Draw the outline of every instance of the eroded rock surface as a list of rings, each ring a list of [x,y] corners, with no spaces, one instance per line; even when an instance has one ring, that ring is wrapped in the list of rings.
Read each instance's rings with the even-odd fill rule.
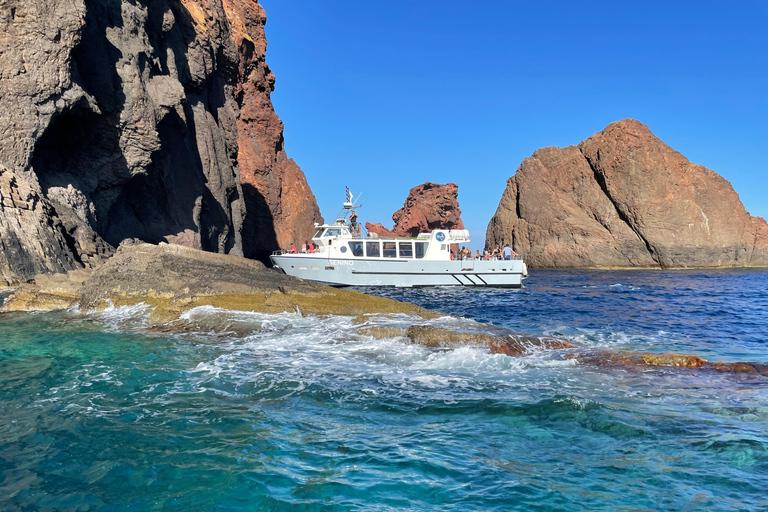
[[[270,96],[274,89],[275,77],[265,60],[267,43],[264,30],[266,16],[262,7],[252,0],[223,0],[239,55],[238,80],[235,95],[241,110],[237,123],[238,155],[243,192],[247,213],[243,229],[243,248],[246,256],[263,260],[277,247],[287,248],[292,241],[299,245],[313,236],[315,222],[323,223],[317,203],[304,174],[296,163],[287,156],[284,145],[283,125],[274,110]]]
[[[648,127],[637,121],[626,119],[613,124],[576,146],[542,148],[522,162],[516,174],[509,179],[496,213],[488,225],[486,243],[491,248],[509,243],[533,267],[598,267],[607,268],[640,267],[656,268],[768,266],[768,225],[765,220],[748,214],[729,182],[713,171],[692,163],[652,134]]]
[[[472,323],[461,327],[443,328],[428,324],[415,324],[407,326],[387,325],[363,325],[357,329],[357,334],[379,338],[398,338],[430,348],[443,350],[464,347],[484,349],[491,353],[502,354],[512,357],[524,357],[536,354],[548,355],[557,360],[570,360],[587,365],[601,367],[647,367],[669,369],[688,369],[768,377],[768,365],[754,362],[711,362],[694,355],[601,350],[575,346],[568,341],[549,336],[521,333],[487,324]]]
[[[434,229],[464,229],[458,202],[458,186],[452,182],[445,185],[428,182],[412,188],[402,208],[393,214],[394,226],[392,230],[387,229],[379,223],[365,223],[366,230],[370,233],[375,233],[381,236],[416,237],[419,233],[428,232]]]
[[[97,266],[126,237],[155,243],[166,241],[214,252],[255,255],[277,248],[280,238],[308,235],[319,216],[316,203],[300,170],[285,154],[282,144],[282,126],[268,98],[275,81],[265,62],[264,12],[255,0],[1,0],[0,5],[0,277],[5,284],[25,281],[36,274]]]
[[[331,314],[356,316],[368,313],[399,313],[431,318],[438,314],[407,303],[366,295],[349,290],[341,290],[294,278],[265,267],[261,262],[240,257],[213,253],[173,244],[156,245],[126,241],[119,247],[114,256],[96,269],[87,269],[51,276],[39,275],[34,283],[20,285],[3,305],[1,311],[36,311],[66,308],[78,305],[84,312],[112,305],[119,306],[143,303],[154,308],[153,321],[160,323],[177,319],[183,312],[199,306],[213,306],[225,309],[274,313],[299,311],[303,314]]]

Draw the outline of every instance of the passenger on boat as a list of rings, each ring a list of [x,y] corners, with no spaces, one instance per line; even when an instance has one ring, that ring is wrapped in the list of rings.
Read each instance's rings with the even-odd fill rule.
[[[292,254],[297,254],[297,249],[294,243],[292,241],[290,245],[289,252]]]
[[[475,255],[474,259],[478,260],[482,259],[482,256],[479,250],[480,249],[477,249]]]
[[[353,238],[360,237],[360,225],[357,221],[357,213],[353,211],[350,217],[350,225],[352,236]]]
[[[306,254],[308,251],[307,242],[305,241],[306,242],[302,245],[301,252],[302,254]]]
[[[313,243],[310,241],[308,242],[307,243],[307,247],[308,253],[313,253],[315,252],[315,248]]]
[[[484,253],[484,258],[485,260],[489,260],[491,259],[491,255],[489,249],[487,248],[485,248]]]

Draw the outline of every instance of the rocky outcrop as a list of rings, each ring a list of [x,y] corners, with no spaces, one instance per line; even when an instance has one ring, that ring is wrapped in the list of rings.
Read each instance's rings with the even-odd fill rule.
[[[753,266],[768,266],[768,226],[763,219],[748,214],[729,182],[713,171],[692,163],[652,134],[648,127],[637,121],[628,119],[614,123],[576,146],[542,148],[522,162],[516,174],[509,179],[498,208],[487,229],[486,246],[497,247],[509,243],[532,267],[663,268]]]
[[[388,230],[379,223],[365,223],[366,230],[370,233],[375,233],[381,236],[416,237],[419,233],[428,232],[434,229],[465,229],[460,217],[461,213],[457,199],[458,191],[458,186],[452,182],[445,185],[428,182],[412,188],[402,208],[393,214],[394,226],[392,230]]]
[[[589,349],[575,346],[567,341],[544,335],[524,334],[487,324],[470,323],[462,327],[442,328],[427,324],[416,324],[408,326],[364,325],[357,329],[358,334],[375,338],[391,338],[398,339],[430,348],[444,350],[465,347],[484,349],[493,354],[502,354],[512,357],[524,357],[549,352],[548,356],[565,360],[572,360],[587,365],[605,367],[640,366],[645,367],[689,369],[768,377],[768,365],[754,362],[710,362],[698,356],[669,353],[651,353]]]
[[[266,16],[260,4],[247,0],[223,0],[239,56],[238,78],[236,98],[241,110],[237,122],[238,156],[243,192],[247,213],[243,228],[243,249],[247,257],[265,260],[272,251],[279,247],[287,248],[292,242],[300,243],[314,236],[314,222],[323,223],[316,200],[300,167],[287,156],[284,148],[283,125],[274,110],[270,96],[274,88],[275,78],[265,60],[267,42],[264,31]]]
[[[211,306],[232,310],[255,311],[270,313],[297,312],[304,314],[333,314],[354,316],[375,313],[405,314],[434,319],[438,314],[407,303],[329,287],[292,277],[267,268],[260,262],[230,255],[216,254],[174,244],[151,245],[146,243],[126,241],[120,245],[114,256],[96,269],[82,269],[52,276],[38,275],[33,283],[22,284],[2,305],[1,311],[35,311],[77,307],[86,312],[111,305],[118,306],[142,303],[153,308],[152,323],[174,322],[183,312],[199,306]]]
[[[282,146],[282,127],[268,98],[275,80],[264,62],[264,13],[254,0],[0,0],[0,273],[5,284],[24,281],[41,272],[56,272],[97,265],[125,238],[137,238],[154,243],[166,241],[220,253],[257,255],[256,247],[276,249],[280,234],[304,223],[310,232],[318,208],[300,170],[286,156]],[[249,178],[254,174],[265,178],[257,183]],[[241,187],[240,167],[247,178]],[[249,205],[254,215],[245,217]]]
[[[229,35],[222,5],[213,1],[203,9],[192,1],[46,0],[35,2],[6,0],[0,12],[0,71],[0,163],[3,203],[0,207],[0,236],[4,240],[2,268],[5,281],[23,280],[41,271],[54,272],[93,264],[101,255],[108,255],[123,238],[136,237],[149,241],[172,240],[213,251],[241,253],[240,229],[244,213],[236,161],[237,149],[235,121],[239,112],[234,93],[238,55]]]

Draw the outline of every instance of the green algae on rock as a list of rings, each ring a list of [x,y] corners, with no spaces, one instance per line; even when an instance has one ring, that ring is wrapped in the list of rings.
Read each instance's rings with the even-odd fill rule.
[[[151,321],[155,323],[174,320],[185,311],[200,306],[211,306],[225,309],[274,313],[297,311],[303,314],[329,314],[355,316],[370,313],[402,313],[427,318],[436,317],[437,313],[406,303],[347,290],[341,290],[287,276],[267,268],[260,262],[234,256],[212,253],[173,244],[123,243],[108,261],[95,270],[49,276],[38,276],[36,284],[21,285],[2,307],[2,311],[24,311],[62,309],[77,305],[85,311],[107,307],[144,303],[154,308]]]

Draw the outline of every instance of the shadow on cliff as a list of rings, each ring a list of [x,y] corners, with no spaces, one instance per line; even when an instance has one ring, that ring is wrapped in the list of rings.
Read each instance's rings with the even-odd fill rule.
[[[79,259],[80,255],[74,235],[80,224],[98,233],[105,239],[108,211],[104,198],[110,196],[103,184],[129,180],[131,175],[127,161],[120,146],[120,133],[117,127],[126,99],[116,65],[124,54],[107,40],[106,33],[109,28],[119,28],[123,26],[120,1],[106,1],[87,7],[81,41],[72,51],[71,72],[73,81],[91,96],[92,100],[84,98],[74,105],[55,114],[45,131],[35,144],[31,164],[43,191],[54,207],[59,218],[71,220],[66,227],[66,239],[72,254]]]
[[[118,72],[118,65],[129,66],[120,47],[129,52],[137,42],[130,37],[116,39],[124,27],[122,0],[86,0],[86,13],[81,42],[72,50],[72,79],[95,100],[95,104],[85,100],[55,116],[34,147],[32,165],[44,192],[57,209],[71,209],[81,221],[114,246],[127,238],[138,238],[152,243],[175,238],[186,245],[196,245],[205,250],[229,252],[236,241],[229,214],[211,192],[201,159],[196,123],[207,129],[208,113],[218,127],[218,111],[226,104],[227,77],[218,69],[201,81],[192,79],[187,52],[197,36],[191,15],[177,0],[138,0],[127,3],[146,7],[148,16],[146,28],[153,54],[138,52],[138,74],[142,79],[125,83]],[[173,67],[186,93],[181,105],[163,112],[156,104],[150,113],[139,111],[137,104],[146,99],[145,82],[155,76],[169,75]],[[127,152],[136,153],[152,153],[147,163],[130,165],[126,157]],[[145,116],[158,118],[155,133],[143,133],[139,124],[146,124]],[[170,9],[176,21],[170,30],[163,31],[163,16]],[[219,163],[223,152],[233,162],[232,151],[219,149],[213,156]],[[227,191],[229,205],[237,192]],[[75,255],[74,241],[68,240]]]
[[[242,226],[244,257],[260,260],[267,265],[272,266],[268,256],[279,247],[274,226],[274,219],[268,204],[264,196],[252,183],[243,182],[242,187],[244,200],[246,207],[246,215]]]

